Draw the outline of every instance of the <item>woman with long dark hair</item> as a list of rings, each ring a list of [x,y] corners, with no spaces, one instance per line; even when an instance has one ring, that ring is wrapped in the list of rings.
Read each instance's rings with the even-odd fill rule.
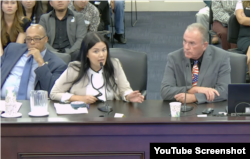
[[[43,13],[42,3],[41,1],[29,0],[22,0],[23,12],[25,17],[26,16],[31,22],[31,24],[38,24],[41,16]]]
[[[1,1],[1,49],[0,47],[1,55],[3,54],[3,50],[10,42],[23,43],[24,43],[25,37],[25,32],[28,27],[29,27],[30,23],[28,19],[23,16],[23,12],[21,2],[12,0],[3,0],[5,1]]]
[[[51,100],[56,100],[64,102],[69,101],[82,101],[88,104],[94,103],[98,100],[103,101],[116,99],[117,101],[121,98],[125,101],[136,102],[140,103],[144,101],[144,98],[139,91],[134,91],[132,90],[118,59],[110,57],[108,45],[103,36],[92,32],[88,32],[84,39],[81,46],[80,55],[79,61],[75,61],[70,63],[67,69],[60,77],[55,83],[51,91],[50,96]]]

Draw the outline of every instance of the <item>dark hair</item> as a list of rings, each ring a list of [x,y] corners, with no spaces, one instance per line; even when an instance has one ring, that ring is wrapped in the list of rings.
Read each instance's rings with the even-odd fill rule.
[[[35,15],[36,16],[35,19],[35,23],[38,24],[40,20],[41,15],[44,13],[43,10],[42,6],[42,2],[40,1],[35,1],[35,5],[32,10],[32,13],[31,18]],[[23,7],[23,12],[26,17],[26,11],[24,7],[25,6],[21,6]],[[31,20],[32,22],[32,19],[28,19]]]
[[[114,74],[114,67],[111,61],[110,53],[109,52],[109,48],[108,44],[103,36],[97,33],[93,32],[88,32],[84,38],[82,42],[81,47],[77,61],[80,61],[81,63],[81,64],[78,76],[74,81],[73,84],[77,83],[78,82],[85,76],[87,76],[87,72],[90,67],[90,61],[87,57],[88,52],[96,43],[101,42],[105,43],[107,49],[107,53],[106,62],[104,66],[103,65],[104,80],[105,80],[107,85],[105,86],[108,86],[115,92],[117,88],[117,85],[115,81]],[[78,67],[77,65],[73,65],[73,67],[71,68]]]

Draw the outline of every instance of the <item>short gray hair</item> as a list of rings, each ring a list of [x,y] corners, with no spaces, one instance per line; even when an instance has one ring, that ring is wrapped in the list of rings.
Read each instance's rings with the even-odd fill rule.
[[[201,33],[202,37],[203,44],[205,42],[207,42],[208,36],[208,31],[202,24],[198,23],[193,23],[189,25],[188,25],[186,30],[190,31],[197,30]]]

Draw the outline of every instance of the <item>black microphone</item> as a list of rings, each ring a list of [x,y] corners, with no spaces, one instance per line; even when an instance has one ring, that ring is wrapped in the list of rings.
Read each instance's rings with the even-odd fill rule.
[[[105,97],[106,99],[104,103],[104,106],[102,106],[98,107],[98,111],[99,109],[100,111],[109,113],[113,111],[113,108],[111,106],[107,105],[106,100],[107,100],[107,96],[106,87],[107,89],[105,77],[103,74],[104,74],[103,63],[101,61],[100,63],[101,68],[103,71],[102,73],[104,81],[105,93]]]
[[[187,106],[186,104],[186,100],[187,88],[187,84],[186,80],[187,82],[187,77],[186,73],[187,71],[187,67],[189,70],[189,65],[187,62],[186,66],[184,74],[185,74],[185,97],[184,104],[181,108],[182,113],[183,112],[187,112],[192,110],[194,108],[191,106]]]

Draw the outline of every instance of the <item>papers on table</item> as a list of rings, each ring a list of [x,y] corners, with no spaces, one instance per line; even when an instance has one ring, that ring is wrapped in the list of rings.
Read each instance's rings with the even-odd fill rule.
[[[77,109],[71,108],[73,107],[69,104],[66,104],[54,103],[54,106],[56,110],[57,115],[58,114],[79,114],[88,113],[88,111],[86,107],[81,107]]]
[[[5,111],[5,100],[0,100],[0,111]],[[17,109],[14,111],[18,112],[22,104],[23,103],[17,102],[16,105],[15,109]]]

